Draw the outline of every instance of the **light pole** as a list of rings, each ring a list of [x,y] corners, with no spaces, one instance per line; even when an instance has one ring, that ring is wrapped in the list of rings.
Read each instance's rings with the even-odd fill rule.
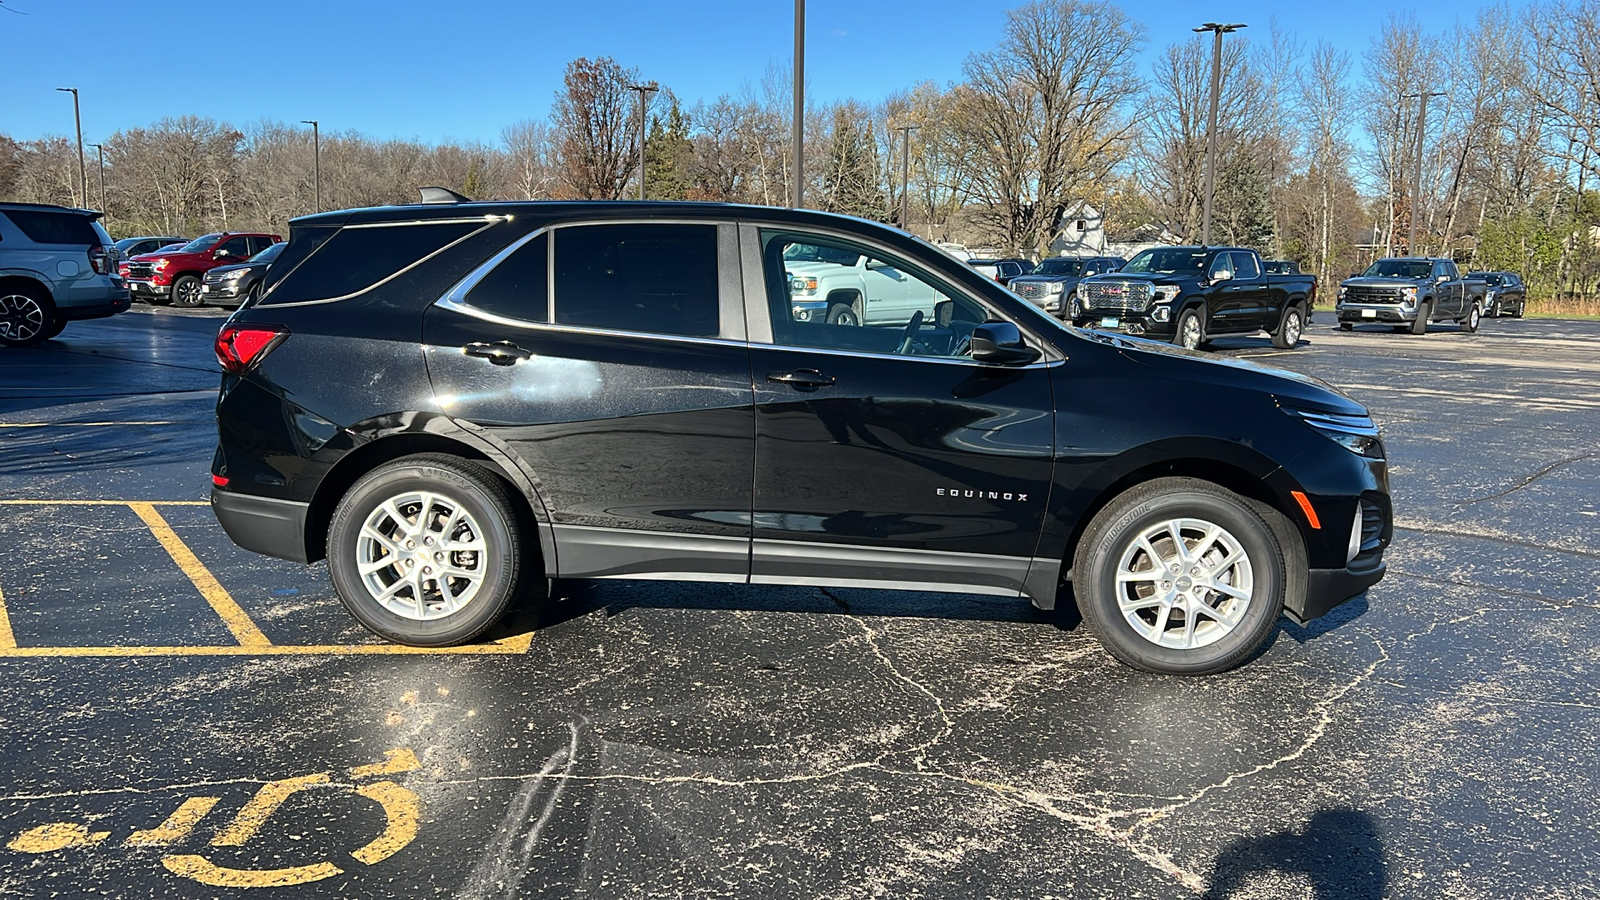
[[[919,130],[921,126],[909,125],[897,128],[902,134],[903,147],[902,168],[902,194],[900,208],[900,227],[904,230],[910,232],[908,214],[909,188],[909,133],[914,130]]]
[[[638,134],[639,150],[639,200],[644,201],[646,197],[645,177],[646,167],[645,145],[646,141],[646,117],[648,94],[660,90],[656,81],[651,83],[631,85],[630,89],[639,92],[639,130]]]
[[[805,11],[804,0],[795,0],[793,79],[794,106],[792,128],[793,160],[793,182],[790,207],[802,208],[804,178],[803,167],[804,95],[804,57]]]
[[[77,136],[77,144],[80,174],[80,188],[84,205],[88,206],[86,168],[81,125],[81,117],[79,103],[79,92],[77,88],[57,88],[56,90],[62,92],[70,92],[73,96],[75,121]]]
[[[1192,30],[1196,32],[1214,32],[1214,38],[1207,137],[1202,244],[1209,247],[1213,204],[1216,137],[1216,122],[1218,110],[1220,85],[1222,38],[1225,33],[1230,33],[1248,26],[1242,23],[1231,24],[1206,23]]]
[[[102,213],[106,212],[107,207],[105,183],[105,167],[104,160],[103,145],[98,143],[87,145],[97,150],[99,166],[99,178],[100,206]]]
[[[1406,98],[1420,98],[1420,104],[1416,143],[1412,189],[1409,232],[1407,253],[1413,256],[1417,255],[1417,226],[1421,185],[1421,167],[1424,143],[1423,138],[1425,128],[1427,104],[1430,97],[1444,96],[1444,92],[1433,92],[1423,91],[1418,93],[1405,95]]]
[[[320,187],[320,137],[318,120],[301,120],[301,124],[309,124],[313,126],[314,146],[314,185],[316,208],[316,212],[322,212],[322,205]]]

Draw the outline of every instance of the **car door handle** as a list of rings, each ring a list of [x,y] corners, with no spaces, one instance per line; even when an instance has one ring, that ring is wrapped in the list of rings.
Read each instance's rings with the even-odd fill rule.
[[[495,365],[510,366],[521,360],[530,359],[534,354],[530,351],[520,347],[509,341],[502,341],[493,343],[475,342],[465,346],[461,349],[466,355],[486,359]]]
[[[834,385],[836,381],[835,377],[824,375],[815,369],[800,369],[790,373],[774,372],[767,375],[767,381],[774,383],[786,384],[801,390],[811,390]]]

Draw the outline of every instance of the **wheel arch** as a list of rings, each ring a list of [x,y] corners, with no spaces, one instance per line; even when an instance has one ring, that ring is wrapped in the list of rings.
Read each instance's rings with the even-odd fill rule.
[[[831,289],[826,296],[826,306],[830,308],[837,303],[844,303],[850,306],[855,312],[858,318],[862,318],[864,314],[863,292],[859,287],[850,286]]]
[[[40,292],[46,300],[54,304],[53,293],[45,282],[33,275],[7,271],[0,273],[0,290],[28,288]]]
[[[358,445],[341,456],[321,479],[308,508],[305,526],[306,558],[309,563],[325,558],[329,524],[340,500],[356,481],[379,466],[399,458],[424,453],[441,453],[477,462],[490,472],[508,483],[519,515],[525,517],[524,523],[539,535],[540,564],[548,576],[556,572],[556,553],[546,507],[535,483],[508,455],[479,436],[460,429],[455,434],[410,431],[379,436]]]

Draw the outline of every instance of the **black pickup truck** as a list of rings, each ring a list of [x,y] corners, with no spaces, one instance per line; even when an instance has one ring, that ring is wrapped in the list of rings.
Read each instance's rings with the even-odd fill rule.
[[[1363,272],[1342,282],[1339,288],[1335,311],[1340,330],[1351,331],[1355,324],[1387,324],[1397,331],[1425,334],[1429,322],[1450,321],[1459,323],[1461,331],[1476,332],[1483,312],[1488,283],[1480,278],[1463,277],[1452,260],[1440,258],[1379,258]]]
[[[1265,272],[1258,252],[1238,247],[1156,247],[1139,253],[1116,273],[1084,279],[1077,288],[1081,308],[1072,319],[1074,324],[1166,340],[1192,350],[1219,336],[1270,332],[1274,346],[1284,349],[1296,346],[1309,319],[1316,292],[1317,276],[1306,274],[1277,275]]]

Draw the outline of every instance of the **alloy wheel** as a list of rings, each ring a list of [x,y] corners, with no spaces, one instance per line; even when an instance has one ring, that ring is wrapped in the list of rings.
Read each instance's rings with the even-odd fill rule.
[[[1141,638],[1157,646],[1186,650],[1213,645],[1240,626],[1250,606],[1255,585],[1252,563],[1239,540],[1222,526],[1196,517],[1165,520],[1142,529],[1121,555],[1115,575],[1116,601],[1125,621]]]
[[[0,296],[0,339],[19,343],[29,341],[36,337],[45,326],[48,317],[43,307],[36,298],[25,294],[12,294]]]
[[[396,615],[416,621],[436,620],[454,614],[472,602],[491,567],[482,528],[460,501],[438,492],[411,491],[394,496],[380,504],[366,517],[356,542],[356,568],[372,600]]]

